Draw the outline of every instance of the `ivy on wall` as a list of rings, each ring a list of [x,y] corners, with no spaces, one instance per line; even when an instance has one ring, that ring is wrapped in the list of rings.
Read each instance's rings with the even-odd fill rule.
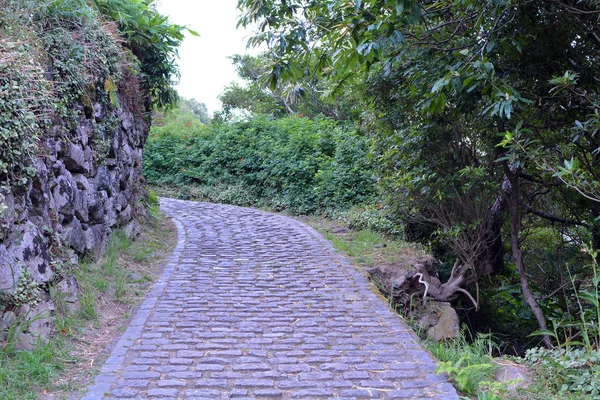
[[[116,90],[123,93],[122,98],[128,108],[139,112],[148,111],[152,105],[166,106],[178,100],[172,86],[177,75],[176,49],[183,38],[183,26],[170,24],[167,19],[156,12],[150,1],[126,0],[99,0],[92,2],[81,0],[0,0],[0,191],[24,188],[35,173],[31,160],[40,152],[39,139],[51,134],[66,137],[72,132],[78,119],[85,116],[93,121],[96,134],[105,139],[113,122],[109,118],[102,123],[92,120],[93,105],[98,103],[108,110],[121,106]]]

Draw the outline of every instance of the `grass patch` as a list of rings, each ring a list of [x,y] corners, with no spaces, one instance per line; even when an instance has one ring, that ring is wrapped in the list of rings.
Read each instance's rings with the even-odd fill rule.
[[[13,347],[0,350],[0,399],[34,399],[38,398],[35,388],[49,387],[65,368],[65,364],[69,361],[69,346],[64,340],[56,339],[46,343],[38,343],[33,350],[17,350]]]
[[[425,254],[424,248],[417,244],[405,242],[398,239],[370,229],[366,229],[354,230],[342,225],[337,221],[332,221],[321,217],[313,216],[301,218],[303,222],[307,223],[320,232],[331,242],[335,249],[345,254],[354,265],[362,269],[369,269],[384,264],[395,264],[407,259],[412,259],[417,258]]]
[[[51,288],[50,292],[55,304],[55,332],[48,343],[38,342],[31,351],[19,350],[15,339],[8,340],[6,346],[0,350],[0,399],[69,398],[71,394],[88,385],[95,374],[100,363],[102,350],[118,336],[161,271],[165,257],[170,253],[176,242],[176,227],[160,213],[157,204],[150,208],[150,219],[143,225],[141,235],[135,241],[129,240],[123,232],[115,231],[111,237],[104,255],[97,261],[83,260],[78,269],[71,272],[76,276],[80,290],[80,308],[76,311],[70,311],[63,295]]]

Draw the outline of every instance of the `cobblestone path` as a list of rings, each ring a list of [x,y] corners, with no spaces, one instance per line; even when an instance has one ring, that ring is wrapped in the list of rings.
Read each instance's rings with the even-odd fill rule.
[[[179,231],[179,242],[161,277],[105,363],[84,399],[153,398],[201,399],[356,398],[409,398],[458,399],[456,392],[443,376],[435,375],[435,363],[415,340],[406,325],[370,290],[367,281],[338,255],[322,237],[310,228],[287,217],[239,207],[162,199],[162,208],[174,219]]]

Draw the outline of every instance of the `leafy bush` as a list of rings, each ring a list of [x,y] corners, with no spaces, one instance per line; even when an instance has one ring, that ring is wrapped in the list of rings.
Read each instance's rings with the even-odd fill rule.
[[[552,391],[568,398],[600,398],[600,351],[596,350],[575,349],[569,350],[562,348],[551,349],[534,348],[527,351],[525,359],[536,366],[540,382]]]
[[[173,87],[173,80],[179,77],[178,67],[176,63],[177,49],[184,37],[182,33],[186,30],[195,36],[197,33],[182,26],[170,23],[167,17],[158,13],[152,4],[154,0],[93,0],[100,12],[111,20],[117,22],[120,35],[126,40],[125,45],[139,61],[139,68],[146,92],[150,94],[154,105],[161,107],[168,106],[177,101],[178,96]]]
[[[149,182],[160,185],[175,185],[179,190],[179,195],[248,206],[266,206],[279,210],[285,209],[297,214],[304,214],[322,210],[346,209],[352,205],[369,200],[374,196],[374,180],[366,158],[367,148],[366,139],[355,130],[338,125],[327,118],[312,120],[296,117],[272,120],[264,116],[259,116],[249,121],[229,124],[213,124],[204,126],[191,120],[185,121],[178,113],[166,117],[164,126],[154,128],[145,150],[144,161],[144,173]]]

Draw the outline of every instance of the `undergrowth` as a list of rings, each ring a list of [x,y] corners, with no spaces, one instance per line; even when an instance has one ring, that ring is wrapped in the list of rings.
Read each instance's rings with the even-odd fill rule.
[[[458,338],[437,342],[426,339],[425,332],[420,331],[416,324],[411,324],[422,340],[423,345],[439,360],[438,372],[446,374],[464,399],[491,400],[589,399],[600,400],[600,353],[598,347],[597,299],[598,281],[598,268],[595,262],[591,267],[595,277],[589,284],[580,288],[575,301],[579,301],[580,313],[569,320],[554,323],[554,329],[548,332],[560,345],[554,349],[532,348],[522,357],[497,357],[501,352],[491,335],[480,333],[472,336],[464,328]],[[340,220],[333,221],[313,216],[305,219],[316,229],[322,232],[337,250],[348,256],[354,265],[363,268],[372,268],[380,265],[401,263],[403,259],[418,258],[426,249],[371,229],[353,230],[340,225]],[[513,387],[514,382],[495,382],[495,374],[502,365],[514,366],[526,371],[530,382],[527,388]],[[565,341],[565,333],[571,327],[578,327],[577,331],[581,332],[578,340]],[[395,310],[395,304],[390,302],[390,307]],[[590,252],[595,260],[595,252]]]

